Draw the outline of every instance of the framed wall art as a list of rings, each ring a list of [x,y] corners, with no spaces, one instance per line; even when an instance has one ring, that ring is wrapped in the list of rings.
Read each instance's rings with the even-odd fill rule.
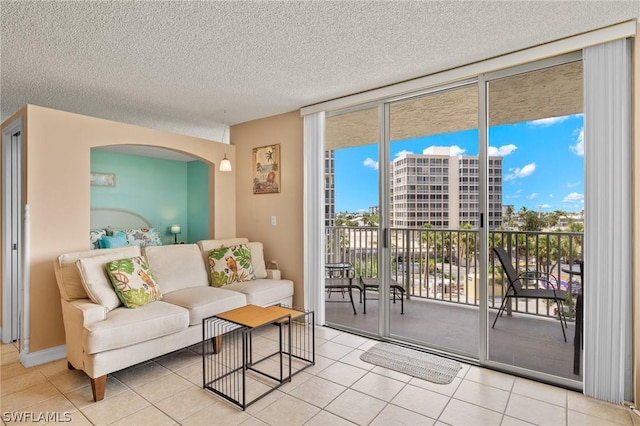
[[[280,144],[277,144],[254,148],[252,155],[253,177],[253,193],[256,194],[280,193],[280,178],[281,174],[280,167]]]
[[[91,186],[115,187],[115,173],[102,173],[92,172],[90,175],[90,182]]]

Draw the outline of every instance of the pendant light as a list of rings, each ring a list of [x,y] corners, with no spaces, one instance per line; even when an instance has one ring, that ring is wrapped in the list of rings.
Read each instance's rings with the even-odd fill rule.
[[[232,166],[230,161],[227,157],[226,152],[226,147],[225,145],[224,155],[223,159],[221,161],[219,166],[219,170],[223,172],[228,172],[232,171]],[[227,119],[226,116],[226,109],[224,112],[225,119],[224,120],[224,125],[222,139],[222,143],[225,143],[224,136],[225,138],[227,124],[226,126]]]

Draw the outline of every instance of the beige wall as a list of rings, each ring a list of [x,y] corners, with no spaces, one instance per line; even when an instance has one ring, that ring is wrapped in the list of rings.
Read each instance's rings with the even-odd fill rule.
[[[266,262],[276,260],[285,278],[293,280],[295,285],[294,296],[294,306],[304,306],[303,301],[304,288],[303,277],[303,121],[298,111],[245,123],[231,127],[231,143],[236,146],[236,161],[233,166],[236,176],[236,217],[237,236],[245,236],[254,241],[260,241],[264,243]],[[253,148],[280,143],[281,157],[281,193],[253,195],[252,152]],[[270,216],[276,216],[278,224],[274,227],[270,224]]]
[[[53,269],[53,261],[61,253],[88,249],[90,191],[89,184],[90,162],[90,149],[97,146],[126,144],[151,145],[173,149],[190,154],[212,165],[214,172],[214,189],[215,199],[213,212],[214,224],[211,237],[221,238],[234,236],[236,232],[235,195],[235,173],[222,173],[217,170],[217,163],[224,155],[224,145],[205,140],[35,106],[27,105],[26,110],[26,149],[27,161],[25,202],[29,204],[31,212],[31,273],[31,308],[30,351],[33,352],[65,344],[65,340],[58,291]],[[235,147],[227,147],[227,155],[235,163]]]

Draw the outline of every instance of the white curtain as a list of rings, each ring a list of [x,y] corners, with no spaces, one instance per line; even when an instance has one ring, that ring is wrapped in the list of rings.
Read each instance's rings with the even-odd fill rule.
[[[631,40],[624,39],[584,48],[584,92],[585,196],[584,290],[585,316],[584,363],[584,394],[615,403],[632,400],[632,322],[631,207]]]
[[[323,286],[321,284],[324,268],[324,218],[324,144],[325,116],[324,112],[319,112],[304,117],[304,219],[304,292],[305,308],[315,311],[316,324],[324,324],[324,307],[322,303]]]

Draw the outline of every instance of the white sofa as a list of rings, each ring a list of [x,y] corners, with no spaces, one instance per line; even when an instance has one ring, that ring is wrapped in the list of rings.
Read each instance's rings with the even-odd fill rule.
[[[53,264],[60,291],[69,367],[85,371],[91,380],[94,401],[104,399],[107,374],[200,342],[202,338],[202,319],[229,310],[249,304],[264,306],[280,303],[292,305],[293,281],[280,279],[280,271],[266,270],[262,243],[250,242],[245,238],[200,241],[196,244],[184,244],[146,247],[130,246],[119,248],[70,253],[59,256]],[[144,255],[162,293],[162,299],[134,309],[100,305],[91,300],[86,290],[86,282],[110,283],[105,268],[108,261]],[[244,282],[238,282],[221,287],[211,287],[207,253],[214,248],[233,246],[238,244],[248,244],[251,251],[251,263],[257,279]],[[98,266],[91,272],[80,268],[80,259]]]

